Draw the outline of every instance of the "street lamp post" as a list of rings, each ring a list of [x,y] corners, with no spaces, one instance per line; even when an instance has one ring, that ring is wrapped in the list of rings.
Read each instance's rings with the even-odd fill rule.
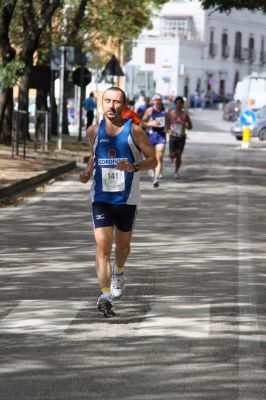
[[[64,86],[65,66],[65,46],[60,46],[61,57],[60,58],[60,68],[59,73],[60,83],[60,87],[59,94],[60,92],[59,99],[59,123],[58,136],[58,140],[57,147],[59,151],[62,149],[62,144],[63,124],[63,110],[64,90]]]

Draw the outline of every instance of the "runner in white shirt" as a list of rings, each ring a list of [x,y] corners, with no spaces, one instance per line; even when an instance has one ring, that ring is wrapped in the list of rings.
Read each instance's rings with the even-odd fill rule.
[[[184,100],[181,96],[177,96],[175,100],[175,109],[169,112],[168,125],[168,131],[167,131],[170,136],[169,143],[169,156],[171,160],[175,160],[175,167],[174,176],[177,180],[179,177],[179,170],[182,162],[181,158],[185,146],[186,140],[186,129],[192,129],[192,123],[189,114],[183,110],[184,104]]]

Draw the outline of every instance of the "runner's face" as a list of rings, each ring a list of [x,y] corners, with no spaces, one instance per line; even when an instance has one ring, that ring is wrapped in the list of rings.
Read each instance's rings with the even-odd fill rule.
[[[121,116],[125,105],[123,101],[123,96],[121,92],[119,91],[108,90],[104,93],[103,98],[103,111],[105,116],[110,120],[116,119],[116,118]]]
[[[161,98],[157,97],[159,98],[154,98],[153,101],[154,108],[160,110],[162,107],[162,102]]]
[[[181,110],[183,107],[183,102],[181,100],[177,100],[175,104],[176,104],[176,108],[177,110]]]

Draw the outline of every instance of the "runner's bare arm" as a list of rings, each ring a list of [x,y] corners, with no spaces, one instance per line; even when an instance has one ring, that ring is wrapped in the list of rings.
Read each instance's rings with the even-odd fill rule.
[[[158,127],[160,126],[160,122],[156,120],[150,120],[150,117],[152,113],[152,107],[149,107],[145,112],[141,120],[143,128],[144,127]]]
[[[188,129],[192,129],[193,127],[192,122],[190,118],[189,114],[186,114],[185,127]]]
[[[169,136],[173,135],[173,130],[171,128],[171,124],[173,116],[173,111],[169,111],[166,116],[166,130],[167,134],[171,135]]]
[[[80,181],[83,183],[87,183],[91,177],[93,171],[94,153],[93,149],[93,145],[99,126],[100,125],[93,125],[89,127],[87,131],[87,135],[88,141],[90,145],[90,155],[88,163],[86,170],[82,171],[80,174]]]
[[[145,170],[154,169],[157,165],[157,160],[155,154],[154,148],[149,143],[146,134],[141,127],[135,124],[132,124],[132,130],[131,130],[134,140],[135,144],[136,144],[143,154],[145,158],[139,164],[139,170]],[[117,161],[117,168],[120,170],[125,170],[129,172],[135,172],[135,166],[127,161]]]

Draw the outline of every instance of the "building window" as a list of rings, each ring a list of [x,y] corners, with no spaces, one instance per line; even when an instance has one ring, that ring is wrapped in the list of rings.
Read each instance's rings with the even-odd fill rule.
[[[220,96],[224,96],[225,94],[225,81],[224,79],[220,79],[219,84],[219,94]]]
[[[249,38],[248,51],[248,58],[250,63],[253,63],[254,62],[256,57],[255,50],[255,42],[253,37],[251,37]]]
[[[209,52],[209,54],[211,57],[215,57],[217,54],[217,46],[214,42],[214,32],[212,29],[210,32]]]
[[[242,36],[241,32],[236,32],[235,41],[235,46],[234,57],[238,59],[241,59],[241,52],[242,40]]]
[[[154,64],[155,62],[155,48],[145,48],[145,63],[148,64]]]
[[[188,30],[188,20],[186,19],[168,19],[164,18],[162,21],[162,26],[161,31],[162,29],[162,35],[168,37],[175,37],[184,36],[184,35]]]
[[[260,62],[262,65],[266,63],[266,59],[265,46],[265,38],[263,37],[261,37],[261,41],[260,56]]]
[[[236,70],[234,80],[233,93],[235,90],[235,89],[240,77],[240,74],[238,70]]]
[[[222,49],[221,54],[223,58],[228,58],[229,56],[229,50],[228,41],[228,37],[227,33],[223,33],[222,35],[221,42],[221,47]]]

